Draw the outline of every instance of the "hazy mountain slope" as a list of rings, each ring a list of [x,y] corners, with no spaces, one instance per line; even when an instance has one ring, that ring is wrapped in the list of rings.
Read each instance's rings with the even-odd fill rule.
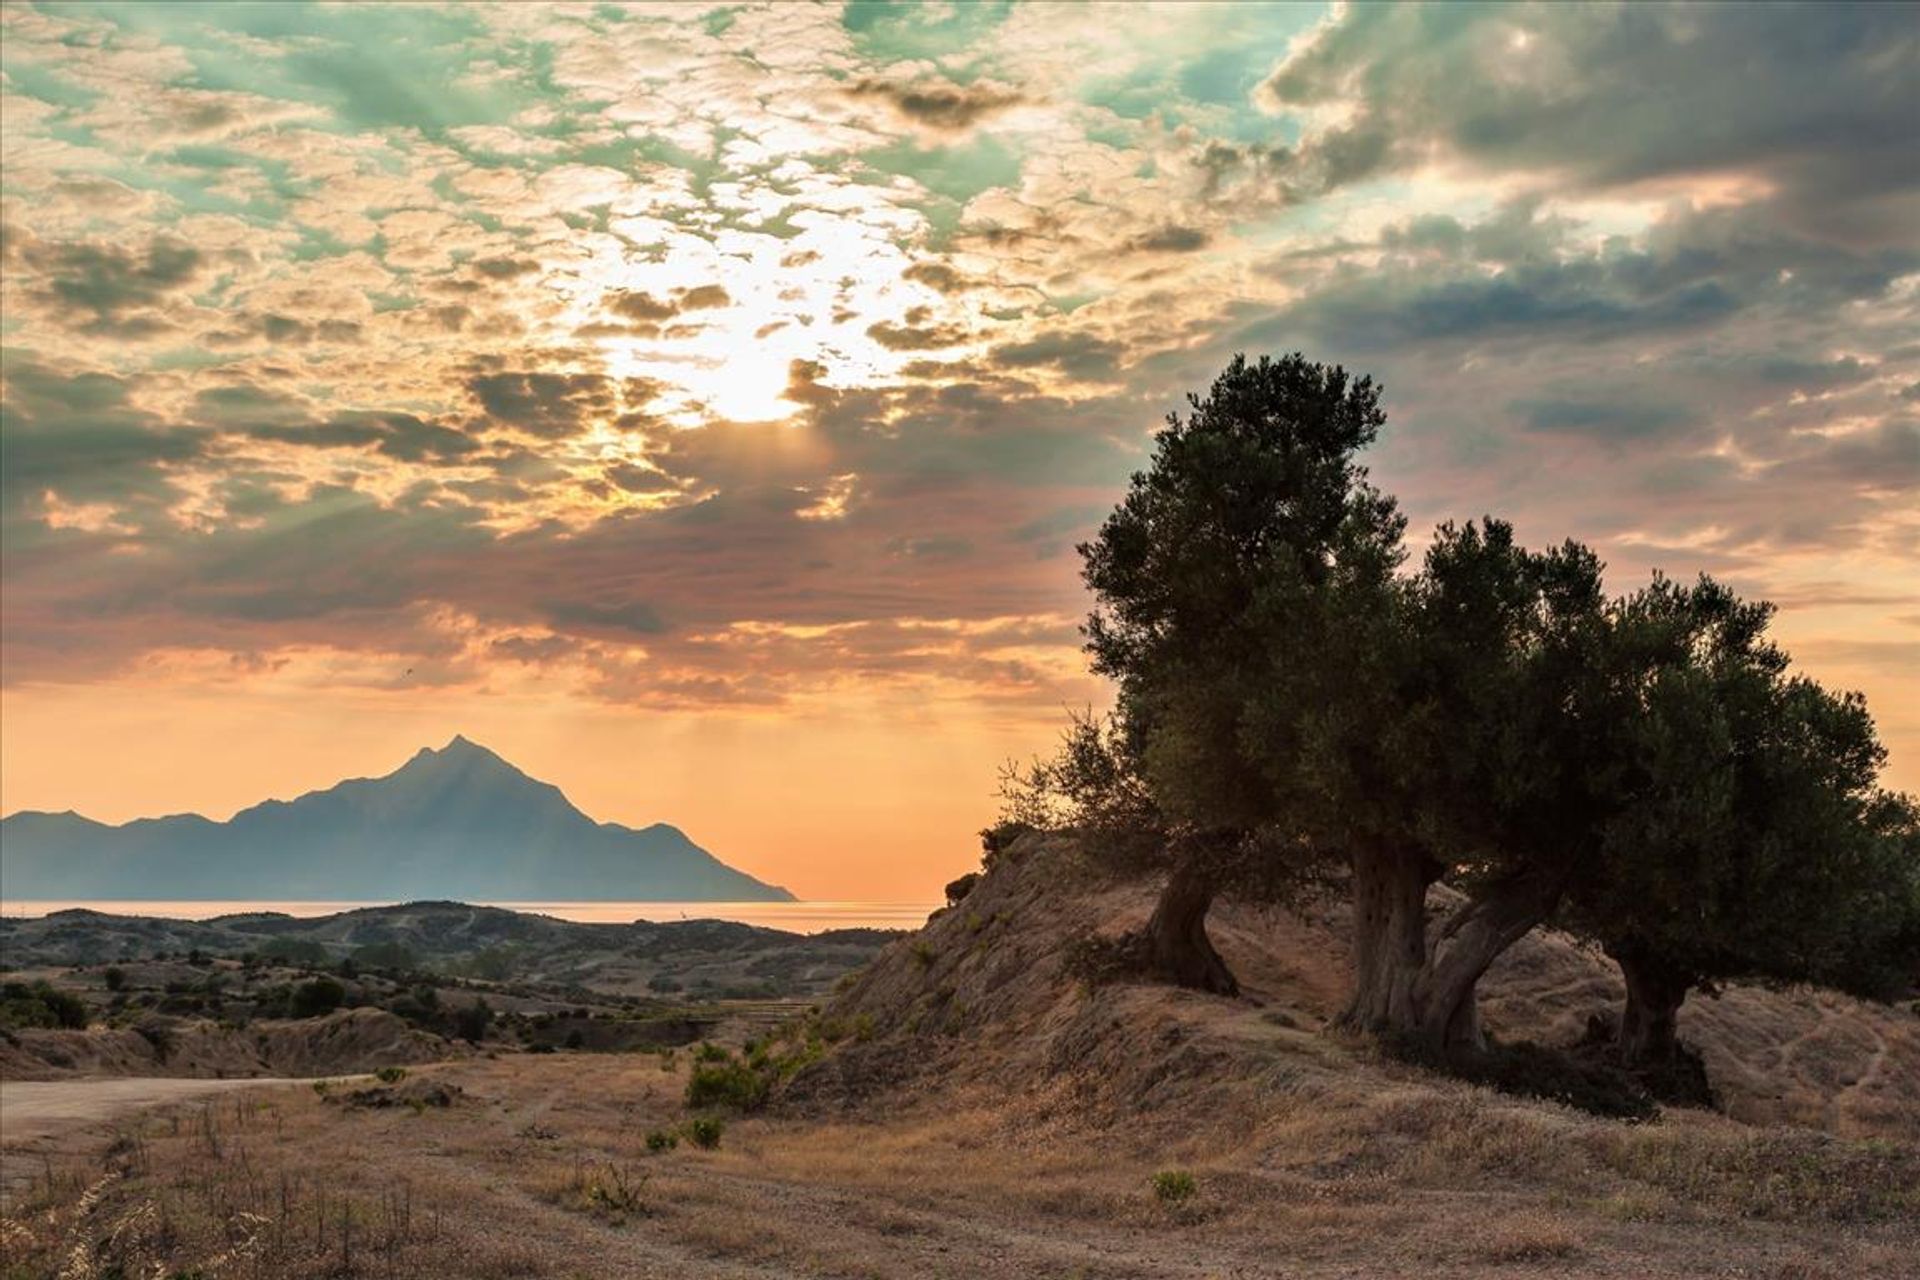
[[[638,995],[685,991],[696,996],[734,992],[754,998],[809,997],[823,993],[845,973],[863,964],[898,933],[871,929],[846,929],[806,935],[715,920],[587,924],[527,913],[447,902],[417,902],[308,918],[272,913],[244,913],[197,922],[69,909],[43,917],[0,916],[0,958],[14,970],[121,964],[133,975],[155,955],[201,951],[208,956],[273,955],[278,947],[318,948],[316,963],[333,965],[376,943],[403,948],[413,966],[445,973],[463,973],[483,955],[506,981],[557,984]],[[154,985],[177,978],[190,982],[202,976],[179,960],[180,972],[155,976]]]
[[[528,776],[490,751],[459,737],[439,751],[424,749],[399,770],[382,778],[353,780],[288,801],[269,800],[220,823],[189,814],[107,826],[73,814],[20,813],[0,822],[0,896],[10,899],[122,898],[371,900],[437,898],[496,900],[791,900],[791,894],[724,865],[673,827],[662,823],[639,830],[592,820],[571,805],[557,788]]]

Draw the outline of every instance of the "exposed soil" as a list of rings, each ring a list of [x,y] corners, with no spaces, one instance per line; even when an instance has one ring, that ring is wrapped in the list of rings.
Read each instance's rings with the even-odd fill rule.
[[[127,1077],[108,1079],[70,1079],[55,1081],[0,1081],[0,1161],[13,1161],[24,1152],[155,1106],[222,1094],[238,1089],[266,1087],[298,1082],[277,1079],[235,1080]]]

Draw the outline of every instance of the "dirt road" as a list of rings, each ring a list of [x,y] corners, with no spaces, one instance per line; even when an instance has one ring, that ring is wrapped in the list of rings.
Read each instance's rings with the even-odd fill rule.
[[[147,1107],[183,1101],[245,1088],[305,1083],[297,1080],[275,1079],[109,1078],[53,1081],[0,1081],[0,1148],[18,1148],[65,1135]]]

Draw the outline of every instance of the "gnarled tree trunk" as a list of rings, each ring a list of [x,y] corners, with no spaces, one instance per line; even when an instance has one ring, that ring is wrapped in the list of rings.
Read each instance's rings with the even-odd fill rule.
[[[1211,943],[1205,922],[1216,892],[1210,878],[1188,865],[1178,865],[1171,874],[1145,929],[1149,964],[1156,975],[1181,986],[1229,996],[1239,995],[1238,983]]]
[[[1553,873],[1526,872],[1487,886],[1444,920],[1428,945],[1426,965],[1414,987],[1418,1021],[1412,1032],[1415,1041],[1429,1048],[1444,1051],[1483,1049],[1484,1041],[1477,1006],[1477,983],[1493,962],[1510,946],[1550,916],[1564,892],[1565,877]]]
[[[1356,852],[1352,860],[1353,945],[1356,973],[1354,995],[1334,1025],[1346,1030],[1378,1034],[1400,1032],[1415,1025],[1414,988],[1426,960],[1426,895],[1440,868],[1415,849],[1373,847]]]
[[[1355,856],[1352,883],[1354,915],[1356,982],[1354,996],[1335,1025],[1347,1029],[1388,1036],[1411,1048],[1440,1053],[1484,1048],[1476,996],[1477,982],[1501,953],[1550,915],[1564,891],[1562,876],[1528,872],[1488,886],[1441,921],[1428,936],[1424,898],[1441,869],[1416,850],[1375,848]]]
[[[1630,1066],[1648,1068],[1666,1067],[1678,1061],[1677,1015],[1693,983],[1691,976],[1641,947],[1628,943],[1607,945],[1607,953],[1619,964],[1628,990],[1616,1042],[1622,1060]]]

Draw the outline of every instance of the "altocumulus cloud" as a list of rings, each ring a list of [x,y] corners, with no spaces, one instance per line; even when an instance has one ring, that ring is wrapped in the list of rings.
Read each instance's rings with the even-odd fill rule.
[[[145,664],[233,657],[220,679],[275,681],[321,653],[336,676],[384,688],[394,664],[431,660],[438,681],[470,690],[536,673],[577,698],[670,707],[771,705],[848,685],[985,700],[1047,717],[1086,686],[1070,621],[1082,606],[1072,551],[1141,460],[1149,431],[1234,350],[1302,350],[1379,375],[1394,419],[1370,465],[1421,522],[1497,509],[1535,538],[1585,537],[1623,574],[1708,567],[1794,602],[1788,619],[1877,693],[1904,678],[1900,648],[1832,648],[1827,599],[1914,594],[1919,473],[1920,19],[1905,5],[1222,6],[821,8],[747,4],[648,12],[511,5],[457,10],[7,8],[1,275],[7,315],[1,430],[8,680],[91,682]]]

